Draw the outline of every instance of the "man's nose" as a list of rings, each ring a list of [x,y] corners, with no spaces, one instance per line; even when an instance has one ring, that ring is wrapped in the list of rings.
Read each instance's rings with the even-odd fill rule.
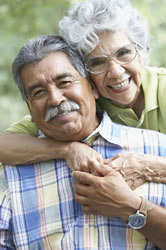
[[[64,95],[63,90],[58,88],[54,86],[53,86],[49,89],[48,94],[48,103],[50,107],[54,107],[59,106],[59,104],[65,100],[66,100],[65,96]]]
[[[123,66],[116,62],[112,59],[111,59],[109,63],[108,69],[107,72],[107,76],[110,78],[117,78],[121,76],[125,71],[125,68]]]

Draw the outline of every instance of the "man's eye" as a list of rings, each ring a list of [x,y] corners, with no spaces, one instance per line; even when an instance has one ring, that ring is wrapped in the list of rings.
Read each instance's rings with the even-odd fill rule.
[[[36,91],[31,95],[35,97],[36,97],[41,95],[45,93],[45,90],[43,89],[41,89]]]
[[[64,87],[62,86],[69,86],[67,85],[71,84],[72,81],[68,80],[64,81],[59,82],[59,86],[62,87],[60,86]]]

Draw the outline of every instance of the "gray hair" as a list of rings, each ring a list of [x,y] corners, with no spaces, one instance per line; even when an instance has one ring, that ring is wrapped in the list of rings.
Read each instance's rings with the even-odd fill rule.
[[[82,57],[84,57],[94,49],[98,45],[99,41],[98,34],[104,31],[113,31],[124,30],[130,40],[138,45],[138,49],[145,64],[147,64],[149,60],[149,35],[148,31],[147,24],[143,18],[141,18],[137,10],[132,6],[128,0],[86,0],[74,5],[69,9],[68,16],[63,17],[59,24],[60,32],[61,36],[65,38],[71,46],[79,52]]]
[[[54,35],[48,35],[46,36],[41,36],[30,40],[23,46],[14,60],[12,64],[12,71],[14,79],[20,91],[23,100],[27,101],[27,98],[24,86],[24,83],[21,77],[21,71],[24,65],[42,60],[44,57],[51,53],[58,52],[56,51],[61,51],[65,53],[69,58],[71,62],[75,69],[79,72],[81,76],[85,77],[89,76],[85,69],[85,67],[83,61],[78,53],[69,46],[68,44],[62,37]]]

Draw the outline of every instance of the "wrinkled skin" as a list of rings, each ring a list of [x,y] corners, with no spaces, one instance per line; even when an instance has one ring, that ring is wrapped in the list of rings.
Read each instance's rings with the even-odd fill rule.
[[[118,154],[114,157],[110,159],[105,160],[104,162],[113,169],[117,171],[122,175],[124,179],[132,189],[134,189],[141,185],[145,182],[147,181],[151,181],[161,183],[166,183],[166,174],[165,157],[160,157],[149,155],[138,154],[126,153],[122,153]]]

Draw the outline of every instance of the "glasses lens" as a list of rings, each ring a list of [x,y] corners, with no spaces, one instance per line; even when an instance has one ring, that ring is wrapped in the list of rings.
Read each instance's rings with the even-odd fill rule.
[[[105,56],[95,57],[89,60],[86,65],[88,71],[92,73],[93,74],[98,74],[106,72],[108,68],[110,60],[112,60],[121,65],[130,63],[136,56],[137,55],[137,51],[134,45],[132,44],[130,44],[117,50],[113,55],[109,56]]]
[[[109,60],[107,57],[97,57],[92,59],[91,59],[87,62],[87,66],[88,70],[92,73],[100,73],[104,72],[107,68]]]
[[[117,63],[122,64],[126,64],[132,61],[135,57],[137,52],[136,51],[135,46],[131,44],[132,45],[129,45],[120,49],[114,54],[114,58]]]

